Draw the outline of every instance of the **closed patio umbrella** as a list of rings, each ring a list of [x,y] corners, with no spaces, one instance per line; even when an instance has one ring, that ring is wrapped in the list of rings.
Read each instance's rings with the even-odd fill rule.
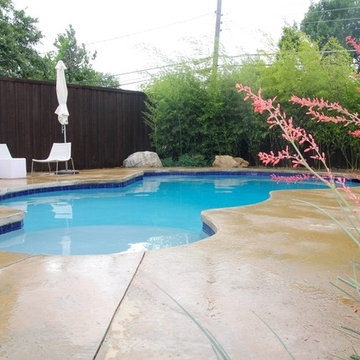
[[[58,116],[59,121],[62,126],[62,131],[64,135],[64,141],[66,144],[66,126],[68,123],[69,111],[68,113],[67,102],[68,93],[65,76],[65,71],[66,67],[62,60],[59,60],[56,66],[56,90],[58,102],[59,104],[55,112]]]
[[[59,60],[56,66],[56,90],[58,102],[59,104],[55,112],[58,116],[59,121],[62,126],[62,131],[64,135],[64,143],[67,143],[66,132],[66,126],[68,123],[69,112],[68,111],[67,104],[68,91],[66,83],[65,75],[65,71],[66,67],[62,60]],[[65,166],[65,170],[57,171],[57,174],[61,173],[62,174],[74,174],[79,172],[75,170],[73,165],[73,170],[68,170],[68,163],[66,160]]]

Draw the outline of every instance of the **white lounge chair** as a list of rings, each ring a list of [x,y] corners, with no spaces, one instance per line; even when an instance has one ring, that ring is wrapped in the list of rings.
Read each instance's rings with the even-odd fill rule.
[[[8,148],[7,144],[0,144],[0,178],[21,178],[26,177],[26,158],[13,158]]]
[[[32,165],[31,172],[33,175],[34,163],[34,162],[43,163],[48,163],[49,171],[51,174],[51,168],[50,163],[56,163],[56,169],[55,173],[57,176],[59,172],[58,167],[58,163],[61,162],[65,162],[67,166],[68,161],[71,161],[73,170],[72,171],[73,174],[75,174],[74,164],[73,160],[71,156],[71,143],[53,143],[49,156],[45,159],[32,159]]]

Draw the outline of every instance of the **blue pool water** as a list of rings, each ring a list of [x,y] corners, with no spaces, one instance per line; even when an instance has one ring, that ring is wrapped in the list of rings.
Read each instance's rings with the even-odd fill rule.
[[[84,189],[27,195],[1,201],[1,205],[8,206],[26,211],[23,229],[0,235],[0,250],[38,254],[58,254],[67,255],[90,254],[103,254],[128,251],[148,250],[194,242],[207,236],[202,230],[201,211],[206,209],[237,206],[256,203],[268,199],[270,191],[284,189],[310,189],[323,187],[315,183],[285,184],[276,184],[269,176],[213,175],[203,176],[146,176],[141,180],[122,188],[112,188]]]

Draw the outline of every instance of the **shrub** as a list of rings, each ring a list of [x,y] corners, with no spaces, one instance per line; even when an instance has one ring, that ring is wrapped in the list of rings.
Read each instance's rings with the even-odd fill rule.
[[[170,157],[168,157],[161,160],[162,161],[162,165],[165,167],[172,167],[176,166],[176,161],[175,161]]]
[[[205,167],[209,165],[209,161],[207,161],[203,155],[197,154],[193,155],[189,154],[184,154],[179,157],[177,164],[177,166],[186,167]]]
[[[211,160],[207,160],[204,155],[198,154],[184,154],[180,156],[178,160],[175,160],[169,157],[162,160],[162,163],[164,167],[205,167],[210,166],[212,162]]]

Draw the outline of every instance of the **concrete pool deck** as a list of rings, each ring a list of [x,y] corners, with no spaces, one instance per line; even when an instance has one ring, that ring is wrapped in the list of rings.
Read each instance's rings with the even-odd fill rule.
[[[296,359],[333,359],[335,355],[347,357],[354,353],[351,340],[334,328],[344,325],[358,328],[351,302],[329,283],[339,276],[351,276],[351,262],[358,259],[358,251],[353,243],[326,217],[313,208],[297,203],[293,199],[304,199],[339,212],[329,190],[274,191],[270,199],[259,204],[236,208],[210,210],[203,213],[203,218],[218,230],[214,236],[189,245],[148,252],[91,256],[47,256],[20,254],[0,251],[0,359],[217,359],[206,337],[172,300],[159,287],[176,299],[207,329],[215,336],[233,359],[288,359],[289,356],[272,333],[258,318],[256,314],[266,321],[285,343]],[[142,170],[120,169],[81,171],[78,175],[64,176],[36,176],[25,179],[0,180],[1,193],[45,184],[113,181],[141,174]],[[0,207],[0,220],[15,215]]]

